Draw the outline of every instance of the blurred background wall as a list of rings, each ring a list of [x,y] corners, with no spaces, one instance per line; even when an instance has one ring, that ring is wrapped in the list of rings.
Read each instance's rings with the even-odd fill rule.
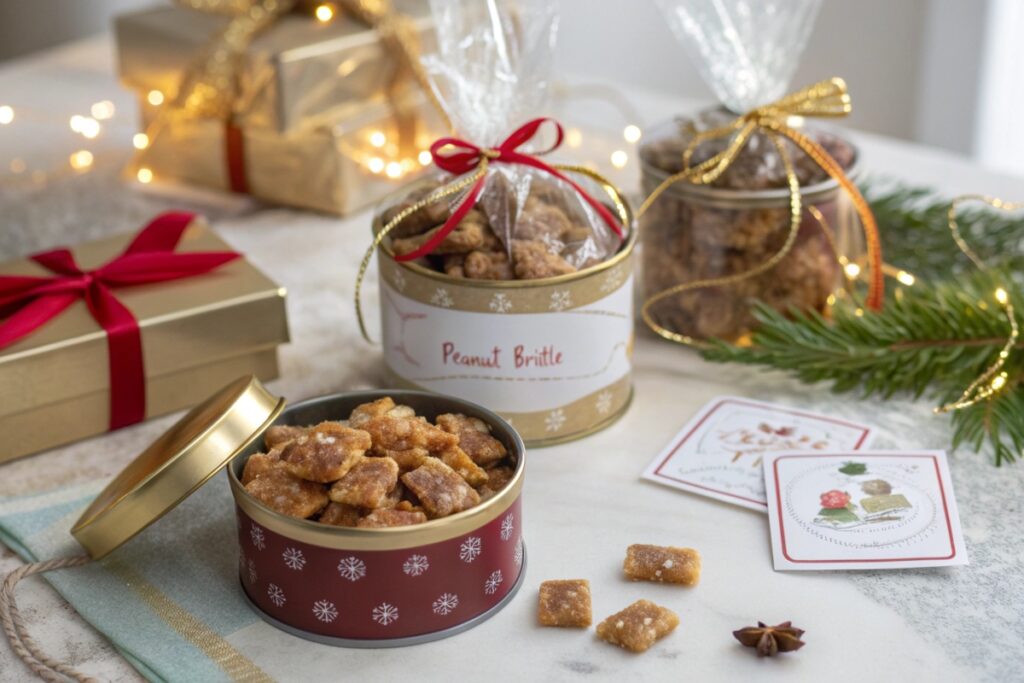
[[[1019,36],[1024,35],[1024,0],[825,0],[793,85],[803,85],[834,75],[842,75],[850,85],[856,110],[847,123],[857,128],[933,145],[974,157],[987,164],[1024,173],[1024,134],[1016,132],[1024,89],[1024,53]],[[559,69],[587,81],[633,84],[695,99],[711,96],[650,0],[562,0],[563,20],[559,49]],[[112,14],[168,0],[0,0],[0,62],[105,30]]]

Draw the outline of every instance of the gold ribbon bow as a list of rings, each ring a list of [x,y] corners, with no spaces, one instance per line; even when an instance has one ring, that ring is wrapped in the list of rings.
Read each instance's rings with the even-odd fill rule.
[[[680,343],[695,344],[694,339],[662,327],[651,317],[651,308],[661,300],[689,290],[732,284],[766,272],[778,264],[789,252],[795,242],[801,221],[803,208],[799,181],[782,138],[789,139],[840,185],[850,197],[860,217],[866,240],[870,273],[866,306],[876,310],[881,308],[884,292],[880,242],[876,223],[868,203],[840,166],[822,146],[789,125],[788,117],[841,117],[850,114],[851,102],[844,80],[836,77],[809,86],[740,116],[728,125],[696,133],[685,151],[683,170],[665,179],[647,198],[637,212],[641,218],[663,192],[676,183],[687,182],[698,185],[709,185],[721,177],[738,157],[751,137],[758,132],[763,132],[774,145],[783,163],[790,193],[790,228],[784,245],[766,261],[746,271],[725,276],[680,284],[657,293],[644,302],[641,313],[646,324],[660,336]],[[708,140],[730,138],[725,149],[695,166],[690,166],[692,155],[699,145]]]

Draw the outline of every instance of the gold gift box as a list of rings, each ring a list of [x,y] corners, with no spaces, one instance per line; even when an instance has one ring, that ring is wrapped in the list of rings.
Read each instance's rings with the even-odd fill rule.
[[[237,130],[241,137],[241,160],[248,194],[266,202],[342,215],[373,205],[405,183],[424,166],[418,155],[445,131],[439,116],[422,95],[409,93],[410,103],[399,106],[399,117],[389,103],[351,105],[331,121],[323,121],[285,133],[247,127]],[[226,124],[212,119],[180,119],[165,127],[136,158],[130,173],[136,176],[141,168],[147,168],[157,183],[173,181],[224,191],[236,189],[232,188]],[[156,115],[156,108],[141,99],[142,122],[148,127]]]
[[[115,289],[115,295],[133,312],[140,325],[146,376],[146,418],[190,407],[240,375],[254,374],[266,381],[278,376],[276,348],[288,340],[284,290],[242,257],[210,273],[168,282]],[[0,463],[108,431],[110,397],[107,338],[82,299],[33,332],[0,352]],[[133,236],[127,235],[74,246],[73,254],[83,270],[98,267],[121,252]],[[198,218],[188,227],[178,247],[178,252],[231,250]],[[53,275],[28,259],[0,264],[0,275]]]
[[[240,89],[247,99],[235,113],[237,122],[248,129],[263,128],[284,132],[304,125],[310,118],[337,116],[335,110],[356,103],[387,100],[387,85],[393,81],[401,58],[385,50],[375,30],[342,13],[326,24],[308,15],[295,13],[282,16],[273,26],[256,36],[244,55],[238,74]],[[117,17],[115,24],[119,76],[125,85],[143,95],[157,89],[169,101],[173,98],[187,69],[193,67],[213,38],[227,25],[227,17],[175,6],[154,8]],[[428,52],[433,44],[428,5],[420,0],[397,0],[393,8],[411,18],[418,31],[421,51]]]

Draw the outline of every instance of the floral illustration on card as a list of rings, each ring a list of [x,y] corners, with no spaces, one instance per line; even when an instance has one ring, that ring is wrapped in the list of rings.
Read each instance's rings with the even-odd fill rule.
[[[820,509],[812,523],[818,526],[842,530],[856,528],[866,525],[899,521],[905,512],[913,507],[905,495],[894,491],[894,485],[886,480],[878,478],[862,481],[857,478],[868,474],[867,464],[861,462],[850,461],[844,463],[838,468],[838,472],[849,477],[849,484],[841,488],[832,489],[819,494]]]

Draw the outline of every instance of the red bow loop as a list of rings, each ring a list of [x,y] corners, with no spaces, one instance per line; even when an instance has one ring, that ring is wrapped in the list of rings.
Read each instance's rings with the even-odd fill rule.
[[[77,300],[84,299],[91,314],[107,334],[111,395],[110,430],[143,420],[145,416],[145,375],[139,324],[133,314],[117,297],[113,290],[120,287],[161,282],[196,276],[213,270],[239,257],[236,252],[174,252],[194,216],[183,212],[168,212],[157,217],[144,228],[121,254],[94,270],[82,271],[70,250],[62,248],[34,255],[32,259],[55,274],[51,277],[0,276],[0,315],[7,315],[0,322],[0,349],[20,340],[60,314]]]
[[[503,163],[530,166],[567,183],[600,217],[620,239],[624,237],[623,227],[603,203],[598,201],[579,185],[554,167],[538,158],[557,149],[564,139],[564,130],[558,122],[550,118],[538,118],[527,122],[511,133],[497,148],[485,150],[467,141],[452,137],[437,139],[429,149],[435,166],[455,175],[463,175],[477,170],[485,158],[491,163]],[[457,226],[475,205],[482,191],[486,178],[481,175],[454,209],[442,227],[423,244],[412,252],[395,257],[396,261],[403,262],[412,261],[432,253]],[[549,148],[531,155],[520,151],[520,147],[531,141],[537,134],[542,126],[549,123],[555,125],[556,139]]]

